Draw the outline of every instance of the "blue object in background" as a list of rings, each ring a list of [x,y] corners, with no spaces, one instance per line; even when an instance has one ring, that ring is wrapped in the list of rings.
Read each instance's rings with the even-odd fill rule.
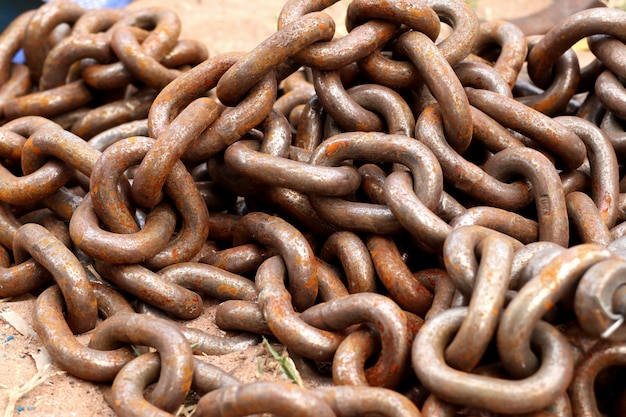
[[[21,0],[19,1],[4,1],[0,6],[0,31],[4,30],[15,18],[24,12],[30,10],[40,7],[44,3],[40,0]]]
[[[131,2],[128,0],[72,0],[76,3],[80,5],[85,9],[104,8],[122,8]]]
[[[20,0],[19,2],[15,1],[4,2],[0,7],[0,32],[6,28],[17,16],[26,11],[39,8],[44,3],[40,0]],[[72,0],[76,3],[86,9],[105,8],[123,8],[132,1],[130,0]],[[22,51],[20,50],[12,60],[17,63],[24,63],[25,59]],[[45,0],[47,3],[49,0]]]

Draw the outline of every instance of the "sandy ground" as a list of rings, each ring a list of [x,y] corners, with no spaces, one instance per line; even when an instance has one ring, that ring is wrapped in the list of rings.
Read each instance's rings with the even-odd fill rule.
[[[27,330],[22,330],[23,334],[5,321],[0,320],[0,417],[5,410],[4,417],[15,415],[26,416],[88,416],[111,417],[115,415],[102,398],[108,386],[89,383],[68,375],[52,365],[42,383],[18,399],[13,407],[7,408],[10,394],[31,380],[37,373],[36,358],[41,368],[45,362],[41,344],[36,336],[29,336]],[[189,37],[204,41],[212,55],[230,51],[248,51],[275,31],[277,18],[283,4],[282,0],[251,1],[247,0],[183,0],[176,2],[175,10],[183,22],[183,37]],[[279,379],[283,377],[263,345],[257,345],[240,352],[218,357],[205,358],[210,362],[232,373],[243,381],[253,381],[259,379]],[[478,15],[483,18],[512,17],[531,13],[548,4],[550,0],[509,0],[505,2],[493,0],[479,0],[475,5]],[[32,326],[33,295],[28,295],[0,303],[0,313],[9,312],[23,318],[27,326]],[[223,333],[213,324],[214,306],[209,303],[199,319],[184,324],[218,334]],[[340,26],[348,1],[341,1],[332,7],[331,13]],[[139,0],[130,6],[136,9],[154,5],[167,6],[171,4],[164,0]],[[84,344],[89,338],[89,333],[78,337]]]

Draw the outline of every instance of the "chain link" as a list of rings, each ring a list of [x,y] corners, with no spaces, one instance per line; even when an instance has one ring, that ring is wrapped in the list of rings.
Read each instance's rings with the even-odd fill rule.
[[[626,314],[626,181],[621,177],[625,154],[624,28],[626,13],[588,1],[558,1],[541,14],[516,20],[483,22],[460,0],[353,1],[346,12],[347,37],[335,38],[335,21],[324,11],[334,0],[289,0],[280,13],[277,32],[250,51],[209,56],[206,47],[195,40],[179,39],[181,24],[175,13],[165,8],[86,10],[68,1],[50,2],[15,19],[0,38],[0,298],[38,292],[34,315],[37,334],[56,363],[69,373],[89,381],[113,383],[107,400],[118,416],[171,416],[193,391],[198,394],[197,416],[240,416],[258,413],[297,416],[343,416],[369,414],[392,416],[449,416],[487,413],[511,415],[580,417],[625,414]],[[236,352],[259,343],[260,335],[276,338],[303,367],[323,375],[324,386],[306,388],[282,382],[242,382],[200,357]],[[237,335],[215,336],[180,323],[203,315],[205,300],[216,301],[215,324]],[[586,38],[596,61],[581,70],[573,44]],[[10,62],[19,49],[24,49],[26,64]],[[87,347],[75,335],[91,331]]]

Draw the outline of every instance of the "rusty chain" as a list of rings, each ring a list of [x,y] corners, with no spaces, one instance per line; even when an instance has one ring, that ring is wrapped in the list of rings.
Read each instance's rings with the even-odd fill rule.
[[[295,416],[450,416],[483,413],[532,416],[583,417],[626,414],[624,375],[626,358],[626,182],[622,176],[626,152],[625,13],[592,1],[559,1],[540,14],[513,21],[480,22],[470,7],[460,0],[352,1],[346,13],[347,37],[335,37],[335,23],[325,11],[335,0],[289,0],[280,13],[277,31],[251,51],[208,56],[205,45],[181,38],[178,16],[168,9],[86,10],[68,1],[50,2],[15,19],[0,36],[0,298],[38,292],[34,316],[37,334],[56,363],[69,373],[89,381],[113,383],[107,400],[118,416],[171,416],[193,391],[199,396],[195,416],[234,416],[262,413]],[[258,343],[260,334],[274,338],[329,383],[306,388],[283,382],[243,383],[210,363],[210,356],[241,350]],[[240,333],[222,338],[176,323],[201,316],[205,299],[219,300],[214,319],[219,328]],[[572,45],[586,38],[595,61],[582,69]],[[24,49],[25,64],[11,61],[19,49]],[[92,330],[87,347],[75,336]]]

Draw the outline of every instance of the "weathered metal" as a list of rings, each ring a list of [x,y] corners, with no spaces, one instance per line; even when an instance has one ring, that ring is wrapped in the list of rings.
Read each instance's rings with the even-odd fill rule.
[[[114,383],[108,400],[118,416],[170,416],[193,390],[200,395],[196,415],[236,416],[267,412],[292,416],[324,415],[453,416],[459,412],[578,417],[625,412],[623,377],[626,305],[626,180],[620,177],[626,154],[624,64],[626,12],[598,6],[596,1],[557,2],[543,17],[558,16],[560,21],[481,22],[462,0],[352,1],[346,14],[347,37],[336,38],[334,20],[324,12],[335,0],[289,0],[279,15],[277,32],[249,52],[213,56],[197,41],[180,39],[180,19],[168,9],[87,11],[68,1],[51,2],[19,17],[0,36],[0,298],[38,291],[34,314],[36,331],[55,362],[67,372],[90,381]],[[277,339],[294,355],[332,373],[333,387],[305,388],[285,383],[243,383],[192,355],[223,355],[258,343],[260,334]],[[216,302],[215,322],[220,328],[244,333],[216,337],[179,323],[202,315],[206,299]],[[572,45],[586,37],[597,62],[581,70]],[[78,342],[75,334],[93,331],[88,348]],[[25,65],[10,62],[21,47],[26,55]],[[440,38],[444,23],[452,32]],[[537,31],[546,36],[524,37]]]

